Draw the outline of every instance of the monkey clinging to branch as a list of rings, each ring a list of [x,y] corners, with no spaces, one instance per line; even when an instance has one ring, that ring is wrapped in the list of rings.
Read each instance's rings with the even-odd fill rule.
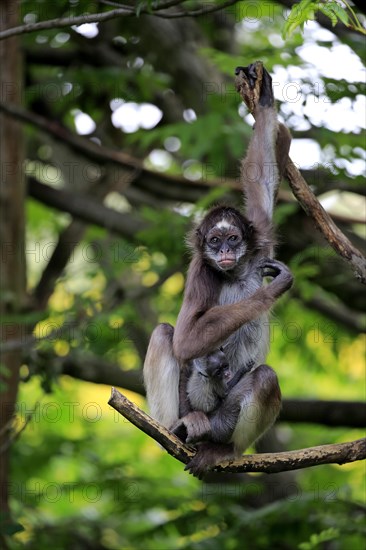
[[[229,206],[218,206],[209,211],[190,237],[193,254],[187,277],[183,301],[175,329],[171,325],[161,324],[154,330],[149,344],[144,367],[144,377],[151,414],[165,426],[173,430],[184,440],[197,444],[197,453],[187,467],[191,473],[200,477],[217,462],[240,454],[273,424],[280,410],[281,396],[276,374],[265,362],[269,344],[268,314],[273,304],[292,285],[292,275],[286,266],[273,258],[274,238],[272,220],[274,203],[279,182],[287,162],[291,138],[287,129],[278,123],[270,76],[259,61],[247,67],[236,67],[236,87],[255,118],[255,129],[242,165],[241,176],[245,201],[244,213]],[[194,409],[188,395],[198,395],[194,390],[194,361],[211,353],[224,345],[225,356],[232,373],[239,373],[222,398],[214,402],[204,403],[204,395],[200,400],[200,410]],[[268,285],[263,285],[263,278],[269,276],[272,280]],[[213,384],[221,380],[213,378]]]

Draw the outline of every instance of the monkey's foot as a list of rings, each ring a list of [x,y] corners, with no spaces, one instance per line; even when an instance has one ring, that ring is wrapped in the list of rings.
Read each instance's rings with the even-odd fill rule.
[[[259,263],[259,267],[262,273],[262,277],[272,277],[273,281],[266,287],[269,292],[276,298],[280,296],[293,285],[293,277],[289,269],[286,265],[279,261],[274,259],[266,258],[262,258]]]
[[[233,444],[222,444],[210,442],[204,442],[199,444],[196,455],[192,459],[185,468],[185,471],[187,471],[194,476],[202,479],[206,473],[222,460],[231,459],[234,457]]]
[[[274,98],[272,88],[272,78],[264,67],[262,61],[256,61],[255,63],[251,64],[247,67],[238,66],[235,70],[235,85],[237,90],[246,104],[250,112],[253,113],[256,109],[258,104],[264,107],[272,107],[274,104]]]

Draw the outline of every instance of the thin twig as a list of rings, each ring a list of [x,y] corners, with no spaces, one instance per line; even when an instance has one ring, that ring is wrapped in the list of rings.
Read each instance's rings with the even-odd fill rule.
[[[241,0],[229,0],[221,4],[215,5],[209,5],[205,7],[199,9],[187,11],[183,10],[174,12],[161,12],[157,13],[153,12],[143,12],[147,15],[152,15],[167,19],[174,19],[188,17],[198,17],[204,15],[208,15],[234,5]]]
[[[337,463],[342,464],[361,460],[366,458],[366,437],[355,441],[339,444],[326,445],[287,452],[247,455],[237,460],[225,461],[216,465],[213,470],[221,472],[256,472],[275,473],[306,468],[312,466]],[[173,434],[142,411],[117,390],[112,387],[111,396],[108,402],[114,409],[141,430],[155,440],[166,449],[169,454],[186,465],[191,460],[195,452],[193,448],[184,444]]]
[[[100,13],[87,14],[76,16],[63,17],[34,23],[30,23],[10,28],[0,32],[0,40],[14,36],[38,31],[47,30],[54,28],[59,28],[77,26],[88,23],[98,23],[121,17],[127,17],[136,16],[136,9],[132,7],[127,6]],[[190,11],[182,11],[174,13],[162,12],[161,7],[156,11],[151,11],[147,9],[140,10],[140,14],[161,17],[171,19],[186,17],[195,17],[212,13],[226,8],[237,3],[240,0],[229,0],[221,4]]]
[[[0,33],[0,40],[13,36],[23,34],[55,28],[59,28],[76,26],[88,23],[93,23],[106,21],[114,18],[131,16],[135,14],[134,10],[125,8],[120,8],[100,13],[90,14],[85,14],[77,16],[62,17],[35,23],[30,23],[7,29]]]

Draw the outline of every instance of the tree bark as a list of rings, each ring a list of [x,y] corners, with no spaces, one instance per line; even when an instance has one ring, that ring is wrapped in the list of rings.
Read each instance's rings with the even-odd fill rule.
[[[236,460],[226,460],[215,465],[212,469],[219,472],[229,472],[233,473],[254,472],[276,473],[306,468],[326,464],[343,464],[366,459],[366,437],[358,440],[340,444],[330,444],[293,451],[277,453],[267,453],[251,455],[246,455]],[[194,447],[182,443],[179,438],[145,413],[113,387],[108,404],[138,428],[161,444],[170,455],[185,464],[189,463],[196,451]]]
[[[2,322],[1,340],[13,339],[21,334],[20,324],[12,320],[12,316],[23,310],[25,298],[24,204],[24,183],[22,171],[23,155],[21,124],[15,120],[0,114],[0,149],[1,171],[0,200],[0,223],[1,259],[0,267],[1,289],[0,313]],[[2,368],[1,373],[0,458],[0,500],[1,516],[4,522],[10,521],[8,496],[9,476],[9,451],[11,426],[18,386],[20,360],[21,356],[18,350],[3,353],[1,359]],[[13,104],[20,104],[22,93],[22,65],[18,37],[13,37],[0,42],[0,96],[2,101]],[[0,9],[0,32],[17,24],[19,20],[19,3],[12,0],[3,0]]]

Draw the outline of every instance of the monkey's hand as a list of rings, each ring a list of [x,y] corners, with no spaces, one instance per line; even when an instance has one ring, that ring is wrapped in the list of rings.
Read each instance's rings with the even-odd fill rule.
[[[226,459],[230,459],[234,457],[234,453],[232,444],[223,444],[208,442],[204,442],[199,444],[195,455],[185,468],[191,474],[200,479],[202,479],[207,472],[207,471],[211,469],[219,462]]]
[[[170,430],[184,442],[189,443],[193,443],[204,440],[209,439],[211,435],[211,426],[206,414],[200,411],[193,411],[178,420]]]
[[[277,298],[281,295],[291,287],[293,283],[293,277],[290,271],[287,266],[280,261],[268,258],[264,258],[259,262],[259,267],[261,271],[263,277],[272,277],[273,279],[271,283],[266,288],[270,291],[273,296]]]
[[[247,67],[238,66],[235,70],[235,84],[237,90],[246,104],[250,112],[254,113],[258,105],[265,107],[272,107],[274,104],[274,99],[272,87],[272,79],[270,75],[263,66],[262,61],[258,61],[251,64]]]

